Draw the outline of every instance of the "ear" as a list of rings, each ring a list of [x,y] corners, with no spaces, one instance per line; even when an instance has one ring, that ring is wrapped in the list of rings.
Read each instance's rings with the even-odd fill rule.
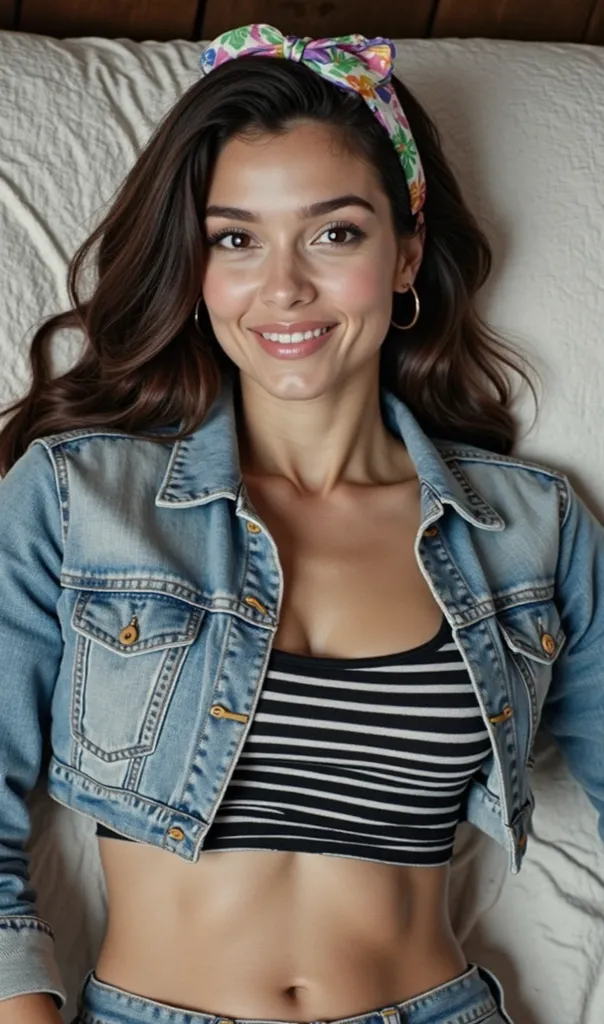
[[[422,262],[425,234],[425,229],[423,226],[415,236],[400,238],[399,249],[395,271],[393,286],[393,291],[404,291],[414,282]]]

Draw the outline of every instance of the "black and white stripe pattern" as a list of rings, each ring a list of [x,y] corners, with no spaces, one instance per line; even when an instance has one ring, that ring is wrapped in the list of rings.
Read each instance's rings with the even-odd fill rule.
[[[490,743],[473,688],[445,617],[437,635],[425,644],[398,655],[353,660],[302,657],[273,650],[257,709],[235,771],[204,843],[205,850],[265,849],[310,852],[397,864],[438,866],[450,861],[461,802],[470,777],[490,753]]]

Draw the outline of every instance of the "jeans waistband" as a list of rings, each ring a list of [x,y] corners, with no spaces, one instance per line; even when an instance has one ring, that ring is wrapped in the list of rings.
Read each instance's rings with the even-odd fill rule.
[[[411,999],[379,1008],[361,1014],[328,1021],[314,1021],[309,1024],[469,1024],[479,1024],[483,1021],[513,1024],[503,1009],[503,999],[499,983],[487,970],[471,964],[464,974],[444,984]],[[91,970],[86,978],[80,994],[77,1024],[293,1024],[287,1021],[266,1020],[259,1018],[235,1018],[224,1015],[184,1009],[137,995],[100,981]]]

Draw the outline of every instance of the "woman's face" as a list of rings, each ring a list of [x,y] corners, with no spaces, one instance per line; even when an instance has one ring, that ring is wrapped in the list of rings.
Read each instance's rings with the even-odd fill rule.
[[[379,350],[390,324],[393,291],[401,291],[414,279],[422,256],[420,239],[396,239],[389,204],[376,175],[366,163],[347,152],[329,127],[313,121],[300,122],[285,135],[229,140],[217,160],[206,207],[206,229],[210,246],[202,293],[217,341],[242,373],[275,397],[286,399],[316,398],[340,386],[354,375],[375,373],[379,362]],[[319,337],[295,337],[322,328],[331,328]]]

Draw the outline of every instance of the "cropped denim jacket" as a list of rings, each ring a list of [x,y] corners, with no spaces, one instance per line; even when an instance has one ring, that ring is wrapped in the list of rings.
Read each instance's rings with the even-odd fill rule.
[[[176,427],[162,429],[159,444],[117,430],[79,429],[36,439],[0,483],[0,997],[49,991],[61,1007],[67,998],[53,955],[54,939],[50,926],[39,917],[28,871],[29,793],[40,778],[54,799],[133,839],[162,848],[187,861],[197,861],[253,719],[278,623],[283,592],[283,576],[275,543],[250,502],[241,479],[232,391],[226,383],[200,428],[179,443],[170,438]],[[571,768],[597,810],[600,834],[604,833],[604,529],[561,473],[534,463],[467,445],[428,437],[404,402],[383,390],[382,405],[386,425],[406,446],[421,482],[421,523],[414,546],[418,565],[448,621],[470,675],[492,743],[491,757],[470,783],[462,815],[506,849],[512,873],[521,869],[533,807],[530,783],[534,738],[541,721],[560,744]]]

